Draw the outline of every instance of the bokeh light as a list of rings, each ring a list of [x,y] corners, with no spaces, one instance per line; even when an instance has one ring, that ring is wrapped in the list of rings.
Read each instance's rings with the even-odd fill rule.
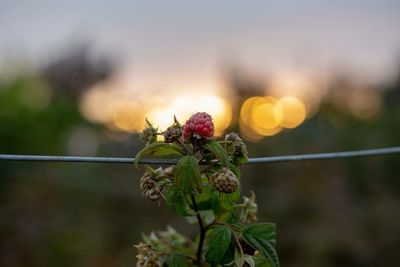
[[[301,100],[301,104],[306,110],[306,117],[310,117],[316,113],[319,109],[322,100],[325,96],[325,91],[323,90],[323,86],[318,86],[321,81],[315,78],[314,79],[308,78],[307,74],[303,74],[288,72],[284,72],[279,75],[275,76],[271,83],[270,94],[271,94],[278,98],[285,98],[289,95],[293,99]],[[289,100],[289,102],[294,102],[290,100]],[[288,103],[290,105],[294,103],[292,103]],[[298,106],[297,104],[294,105]]]
[[[177,117],[182,123],[190,117],[194,113],[203,111],[207,112],[212,115],[215,126],[215,131],[217,136],[222,134],[230,125],[232,121],[232,108],[230,104],[222,98],[218,96],[212,95],[199,95],[185,96],[179,95],[172,100],[169,108],[174,111],[174,113]]]
[[[180,94],[164,96],[160,95],[156,97],[147,97],[145,102],[138,100],[132,97],[119,93],[110,85],[99,85],[92,88],[81,98],[80,107],[80,111],[86,119],[92,122],[106,125],[111,131],[120,131],[129,133],[133,133],[142,131],[146,116],[151,123],[163,130],[173,123],[173,118],[175,115],[182,124],[195,112],[208,112],[213,118],[215,126],[215,133],[217,136],[222,135],[232,122],[232,106],[220,96],[210,94],[194,95],[184,95]]]
[[[151,123],[162,130],[165,130],[172,124],[174,115],[176,115],[173,109],[169,108],[165,108],[163,109],[154,109],[149,112],[147,116],[146,116]]]
[[[280,124],[283,118],[283,114],[281,110],[276,106],[278,100],[272,97],[260,97],[254,103],[251,112],[251,116],[256,126],[263,129],[272,129],[277,128]]]
[[[348,100],[348,107],[353,116],[359,119],[365,120],[369,120],[375,117],[379,112],[381,108],[382,104],[382,99],[380,95],[376,90],[364,89],[357,89],[352,91],[349,95]]]
[[[300,125],[305,119],[307,114],[305,106],[303,102],[298,99],[294,97],[288,96],[290,97],[283,97],[276,103],[275,108],[276,113],[281,114],[282,119],[280,122],[280,126],[291,129],[296,127]]]
[[[254,142],[258,141],[264,137],[275,135],[282,131],[283,128],[289,128],[291,129],[299,126],[305,120],[307,113],[304,103],[298,98],[291,96],[286,96],[280,99],[277,99],[271,96],[257,96],[248,98],[242,105],[240,111],[239,126],[240,130],[245,139]]]
[[[112,104],[110,100],[110,93],[105,89],[100,86],[95,86],[95,87],[88,89],[86,93],[81,97],[80,102],[80,110],[82,114],[85,118],[91,122],[96,123],[105,123],[109,122],[112,116],[111,108]]]
[[[144,118],[140,112],[139,113],[140,107],[136,102],[132,101],[124,101],[118,100],[120,101],[115,101],[112,105],[111,112],[112,114],[110,123],[118,130],[131,133],[139,131],[143,128],[144,122]]]

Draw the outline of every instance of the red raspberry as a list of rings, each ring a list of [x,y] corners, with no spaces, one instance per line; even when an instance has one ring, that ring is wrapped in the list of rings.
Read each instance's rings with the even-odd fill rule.
[[[208,138],[212,138],[214,135],[214,125],[212,121],[212,117],[208,114],[204,112],[198,112],[191,116],[189,120],[188,119],[183,127],[183,135],[185,140],[193,134],[197,134],[203,137]]]

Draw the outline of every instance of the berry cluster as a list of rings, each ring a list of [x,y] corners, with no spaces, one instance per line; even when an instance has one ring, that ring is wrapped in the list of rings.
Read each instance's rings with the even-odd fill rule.
[[[143,235],[143,242],[136,246],[138,251],[137,260],[137,267],[186,266],[255,266],[256,261],[263,266],[280,267],[274,246],[275,240],[275,226],[270,223],[249,224],[257,219],[257,206],[254,193],[240,201],[239,167],[248,161],[246,146],[238,134],[229,132],[222,141],[214,138],[215,130],[211,115],[204,112],[198,112],[193,115],[182,126],[175,117],[173,124],[162,131],[152,126],[150,122],[146,121],[147,125],[143,132],[143,139],[147,145],[135,156],[135,163],[137,167],[143,157],[177,157],[168,168],[156,168],[146,165],[146,171],[140,180],[140,185],[142,196],[150,200],[165,204],[169,208],[181,216],[188,217],[188,222],[200,224],[200,232],[194,241],[187,238],[170,228],[165,232],[153,233],[148,236]],[[159,140],[160,135],[164,137]]]
[[[183,136],[185,140],[192,136],[195,137],[202,138],[200,137],[211,138],[214,136],[214,125],[212,121],[212,117],[208,114],[204,112],[198,112],[191,116],[189,120],[187,120],[183,128]]]
[[[231,193],[235,192],[238,187],[239,183],[239,182],[235,174],[227,168],[225,167],[219,171],[213,174],[210,178],[210,180],[211,184],[215,187],[217,191],[224,193]]]

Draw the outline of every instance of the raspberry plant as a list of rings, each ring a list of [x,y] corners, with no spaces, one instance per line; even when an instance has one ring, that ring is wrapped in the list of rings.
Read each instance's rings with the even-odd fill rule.
[[[199,234],[192,240],[184,236],[171,227],[167,227],[167,231],[162,231],[143,236],[143,242],[135,246],[138,251],[138,261],[137,266],[168,266],[172,267],[197,266],[264,266],[279,267],[278,257],[275,248],[275,225],[271,223],[256,223],[257,206],[254,193],[240,199],[240,188],[239,183],[240,175],[239,166],[247,161],[247,155],[246,146],[237,133],[226,134],[224,140],[218,141],[214,138],[214,126],[211,116],[206,113],[202,112],[193,115],[182,127],[175,117],[174,122],[166,131],[161,132],[146,120],[146,126],[143,132],[142,138],[146,145],[135,157],[136,167],[143,156],[160,156],[177,157],[177,164],[166,168],[154,168],[145,165],[145,172],[140,181],[140,185],[143,197],[153,201],[165,202],[166,206],[178,214],[187,218],[187,222],[198,224]],[[165,141],[157,141],[159,136],[163,136]]]

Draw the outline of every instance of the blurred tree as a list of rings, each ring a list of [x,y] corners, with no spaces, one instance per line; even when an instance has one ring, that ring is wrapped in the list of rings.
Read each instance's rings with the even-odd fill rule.
[[[114,65],[111,59],[104,56],[101,58],[97,58],[91,57],[90,51],[92,50],[91,46],[87,43],[74,46],[66,52],[60,54],[60,57],[57,58],[44,67],[43,73],[44,78],[49,82],[50,87],[54,89],[56,93],[61,93],[65,95],[79,96],[83,91],[99,81],[106,79],[113,73]]]

